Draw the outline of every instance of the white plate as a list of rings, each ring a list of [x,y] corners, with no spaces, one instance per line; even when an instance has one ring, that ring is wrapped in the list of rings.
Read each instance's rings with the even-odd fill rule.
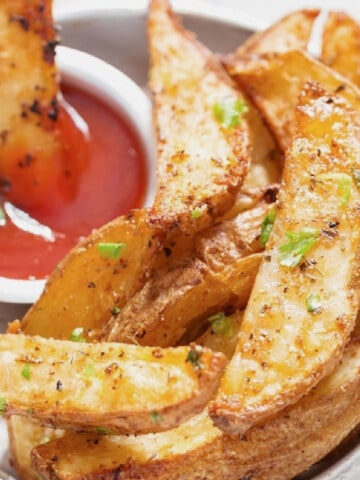
[[[145,27],[146,21],[145,7],[148,1],[136,0],[89,0],[85,1],[69,1],[56,3],[56,16],[62,27],[63,44],[89,52],[107,61],[122,70],[141,86],[145,87],[147,79],[147,53]],[[254,30],[264,27],[264,23],[237,11],[220,7],[210,6],[201,2],[183,0],[173,2],[175,9],[183,14],[186,26],[198,34],[199,39],[216,52],[231,52]],[[360,449],[357,445],[359,441],[359,436],[347,440],[337,451],[331,454],[306,474],[298,478],[302,480],[358,480],[360,476]],[[9,468],[6,459],[1,465],[1,458],[7,451],[5,427],[0,423],[0,468]],[[15,314],[13,307],[9,315]]]

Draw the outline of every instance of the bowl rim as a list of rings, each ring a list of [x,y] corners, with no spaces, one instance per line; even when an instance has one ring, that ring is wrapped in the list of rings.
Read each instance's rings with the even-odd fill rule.
[[[114,110],[122,114],[130,124],[138,135],[144,151],[147,164],[147,172],[148,184],[143,206],[150,206],[154,195],[156,183],[155,168],[155,147],[152,133],[151,104],[150,100],[142,89],[127,75],[103,60],[83,51],[60,45],[57,49],[57,63],[62,79],[87,91],[100,98]],[[45,286],[46,279],[16,279],[0,276],[0,302],[16,304],[31,304],[39,297]],[[142,119],[141,125],[136,120],[141,117]]]

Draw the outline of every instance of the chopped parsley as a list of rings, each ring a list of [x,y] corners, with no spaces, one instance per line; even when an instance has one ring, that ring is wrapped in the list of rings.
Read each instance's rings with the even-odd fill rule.
[[[86,342],[86,340],[83,336],[84,331],[83,327],[76,327],[72,332],[69,337],[69,341],[70,340],[74,342]]]
[[[261,225],[260,241],[262,246],[265,246],[270,236],[276,216],[276,211],[273,207],[265,217]]]
[[[220,124],[226,128],[232,128],[236,127],[240,125],[242,120],[242,115],[248,111],[248,107],[243,99],[238,98],[236,99],[227,98],[215,103],[213,108],[213,112],[216,119]]]
[[[96,433],[100,434],[101,435],[110,435],[114,433],[111,430],[104,427],[96,427],[95,429]]]
[[[127,246],[127,244],[126,243],[118,242],[119,243],[113,242],[101,242],[97,244],[97,248],[101,256],[105,258],[109,258],[114,259],[116,260],[120,258],[124,250]]]
[[[111,314],[115,316],[120,314],[121,310],[122,309],[116,306],[114,306],[111,310]]]
[[[0,416],[2,416],[4,414],[6,406],[6,399],[4,397],[0,397]]]
[[[196,348],[191,347],[189,351],[187,356],[186,361],[187,362],[191,363],[196,370],[199,370],[203,368],[202,364],[200,360],[201,359],[202,351]]]
[[[26,411],[27,414],[29,415],[33,415],[34,411],[34,409],[32,408],[28,408]]]
[[[198,207],[197,207],[193,210],[192,210],[191,214],[191,218],[193,219],[197,219],[201,217],[202,213],[200,208]]]
[[[305,228],[298,232],[285,232],[287,239],[288,237],[288,242],[279,247],[280,253],[280,265],[288,267],[296,267],[300,262],[304,256],[311,248],[316,242],[319,236],[320,231],[315,228]]]
[[[95,369],[93,364],[87,364],[84,371],[84,376],[87,378],[91,378],[95,373]]]
[[[343,173],[338,173],[327,173],[319,175],[319,179],[324,181],[328,181],[335,182],[338,186],[338,190],[341,197],[341,205],[346,205],[350,198],[351,190],[351,186],[352,180],[350,175]]]
[[[310,295],[306,300],[307,311],[311,313],[317,314],[321,313],[323,309],[322,307],[321,300],[319,295]]]
[[[233,324],[231,318],[226,316],[224,312],[220,312],[211,316],[208,320],[210,324],[211,329],[214,334],[219,335],[226,337],[230,337],[234,334]]]
[[[30,380],[31,376],[31,373],[30,364],[26,363],[23,367],[21,371],[21,375],[27,380]]]
[[[155,424],[156,424],[162,421],[163,417],[162,416],[159,412],[155,411],[154,411],[150,413],[150,415],[151,421]]]

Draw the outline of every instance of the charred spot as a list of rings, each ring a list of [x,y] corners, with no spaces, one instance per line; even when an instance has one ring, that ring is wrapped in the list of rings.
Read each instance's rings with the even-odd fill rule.
[[[331,223],[330,221],[328,225],[329,227],[330,228],[337,228],[335,227],[339,226],[340,222],[338,221],[331,221]]]
[[[56,97],[53,97],[50,103],[51,108],[50,109],[48,113],[48,118],[53,121],[55,121],[58,119],[59,111],[58,101]]]
[[[6,193],[10,191],[12,187],[12,185],[10,181],[6,178],[0,177],[0,192],[2,193]]]
[[[93,282],[91,281],[87,283],[87,287],[90,288],[96,288],[96,284]]]
[[[9,131],[5,129],[1,132],[0,133],[0,140],[2,144],[5,144],[7,140],[9,132]]]
[[[57,45],[59,45],[59,40],[55,39],[54,39],[45,43],[43,47],[43,57],[46,63],[53,64],[55,56],[55,50]]]
[[[39,101],[36,99],[34,99],[33,103],[30,105],[29,110],[33,113],[39,115],[41,115],[41,109]]]
[[[331,104],[334,103],[334,98],[333,100],[330,96],[326,101],[327,104]]]
[[[164,247],[164,253],[166,257],[170,257],[172,254],[172,249],[168,247]]]
[[[18,166],[21,168],[24,168],[30,166],[32,162],[34,157],[33,156],[31,153],[27,153],[23,159],[18,162]]]
[[[61,381],[59,381],[61,380],[57,381],[56,386],[56,390],[60,392],[61,391],[63,390],[63,385]]]
[[[347,87],[343,84],[341,84],[335,89],[335,93],[338,93],[345,90],[346,88]]]
[[[267,203],[274,203],[276,200],[277,194],[279,189],[278,186],[273,185],[275,186],[269,186],[266,190],[264,195],[264,199],[266,202]]]
[[[53,455],[50,460],[53,462],[59,461],[58,460],[58,456],[57,455]]]
[[[29,21],[25,17],[21,15],[14,14],[10,16],[10,22],[17,22],[21,27],[24,31],[28,31],[30,27]]]
[[[112,471],[112,476],[113,480],[117,480],[119,479],[121,474],[123,470],[123,468],[121,465],[119,466],[113,470]]]

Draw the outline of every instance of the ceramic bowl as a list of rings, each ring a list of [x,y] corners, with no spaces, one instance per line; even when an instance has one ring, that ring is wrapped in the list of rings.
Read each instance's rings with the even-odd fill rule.
[[[62,80],[69,84],[89,93],[111,107],[114,112],[122,115],[137,133],[144,148],[147,162],[148,180],[144,205],[151,205],[155,187],[155,170],[154,165],[155,159],[151,117],[151,104],[149,98],[139,86],[125,74],[107,62],[88,53],[68,47],[62,46],[57,49],[57,62],[61,75]],[[30,304],[37,299],[44,287],[45,280],[19,280],[0,277],[0,302],[12,304]]]

